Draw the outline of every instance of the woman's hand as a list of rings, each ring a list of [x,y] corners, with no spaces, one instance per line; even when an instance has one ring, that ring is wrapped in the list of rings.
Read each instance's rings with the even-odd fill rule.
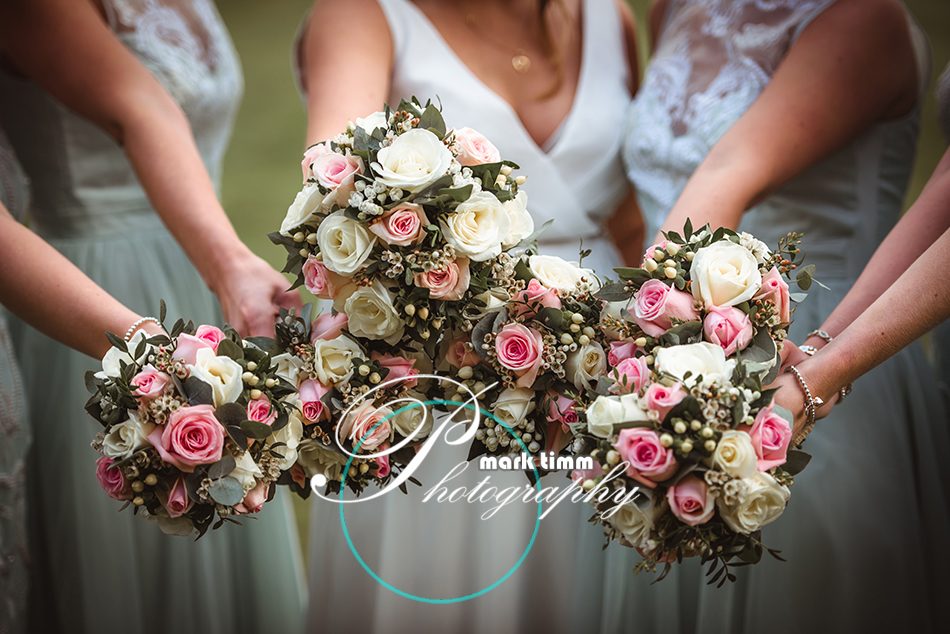
[[[226,321],[243,336],[273,336],[275,321],[281,308],[301,308],[301,299],[298,291],[287,291],[288,281],[266,262],[245,248],[237,255],[218,267],[220,271],[210,285],[220,301]]]

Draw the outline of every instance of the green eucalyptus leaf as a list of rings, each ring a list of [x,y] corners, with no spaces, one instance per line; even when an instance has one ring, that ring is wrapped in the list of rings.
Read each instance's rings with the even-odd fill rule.
[[[256,421],[245,420],[240,423],[241,430],[245,432],[248,437],[254,438],[260,440],[266,439],[272,432],[271,427],[265,423]]]
[[[244,351],[242,347],[230,339],[224,339],[218,343],[216,355],[221,356],[228,357],[236,361],[244,359]]]
[[[213,480],[216,480],[228,475],[233,471],[236,465],[236,462],[233,456],[226,454],[216,463],[212,465],[208,470],[208,477]]]
[[[243,500],[244,492],[242,485],[237,479],[227,476],[213,482],[208,488],[209,495],[219,504],[226,506],[233,506],[238,504]]]
[[[812,458],[812,456],[804,451],[793,449],[789,449],[787,453],[787,458],[785,464],[781,466],[781,469],[793,476],[798,474],[805,468]]]

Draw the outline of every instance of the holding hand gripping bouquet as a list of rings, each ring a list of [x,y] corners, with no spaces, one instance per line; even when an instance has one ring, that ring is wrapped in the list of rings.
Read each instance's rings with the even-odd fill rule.
[[[85,409],[105,427],[91,444],[101,455],[96,465],[96,475],[108,496],[133,504],[133,511],[156,521],[164,533],[178,535],[204,534],[209,527],[218,528],[226,521],[241,524],[234,517],[258,512],[273,495],[273,484],[295,463],[303,429],[293,415],[294,386],[280,378],[268,352],[257,345],[269,340],[257,338],[242,340],[235,330],[178,321],[169,334],[149,337],[139,329],[128,342],[107,332],[112,347],[104,357],[101,372],[86,374],[87,386],[94,392]]]

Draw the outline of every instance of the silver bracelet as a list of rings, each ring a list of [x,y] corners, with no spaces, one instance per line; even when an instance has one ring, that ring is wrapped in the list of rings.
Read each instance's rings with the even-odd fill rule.
[[[817,329],[812,331],[806,336],[806,340],[813,336],[817,336],[825,341],[829,344],[835,338],[825,331],[820,329]]]
[[[813,346],[805,344],[799,346],[800,350],[809,356],[813,356],[819,350]]]
[[[124,339],[128,343],[137,329],[143,324],[147,322],[153,322],[161,328],[162,326],[161,322],[157,318],[153,317],[143,317],[132,324],[132,325],[125,334]]]
[[[805,409],[807,420],[805,425],[792,442],[793,446],[799,445],[811,431],[814,426],[816,421],[817,409],[824,405],[824,401],[819,397],[814,397],[801,374],[794,365],[788,365],[785,371],[791,372],[795,375],[805,394]]]
[[[834,337],[824,330],[817,329],[812,331],[806,336],[806,340],[813,336],[817,336],[830,344],[834,338]],[[849,384],[841,388],[839,392],[839,403],[843,401],[850,393],[853,387],[853,383],[849,383]],[[817,352],[817,348],[807,345],[798,346],[809,356],[813,356]],[[806,348],[812,350],[810,352]]]

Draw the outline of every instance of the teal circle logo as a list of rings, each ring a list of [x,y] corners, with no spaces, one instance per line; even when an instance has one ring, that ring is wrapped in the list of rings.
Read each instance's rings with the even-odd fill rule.
[[[477,598],[496,588],[507,580],[521,565],[534,545],[540,526],[543,505],[539,499],[538,512],[532,536],[524,552],[511,569],[500,579],[484,589],[465,596],[449,599],[436,599],[414,595],[399,589],[380,578],[363,560],[354,546],[346,525],[344,514],[344,505],[340,503],[340,519],[346,542],[360,565],[371,577],[384,587],[401,597],[419,602],[431,604],[449,604],[458,603]],[[413,407],[442,404],[460,406],[457,401],[434,400],[421,403],[413,403],[402,408],[375,424],[363,437],[355,447],[354,452],[358,450],[364,441],[375,429],[389,418]],[[503,427],[521,445],[526,453],[528,450],[521,437],[504,423],[485,410],[478,408],[481,414],[490,418]],[[350,456],[343,470],[343,476],[340,482],[340,499],[343,499],[345,480],[354,457]],[[540,477],[536,466],[533,466],[537,491],[541,494]],[[476,408],[467,402],[461,405],[471,410]]]

